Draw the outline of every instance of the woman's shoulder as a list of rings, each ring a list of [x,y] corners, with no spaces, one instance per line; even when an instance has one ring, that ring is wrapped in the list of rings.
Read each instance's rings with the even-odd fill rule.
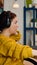
[[[5,36],[1,34],[0,35],[0,40],[3,42],[15,42],[15,40],[10,38],[10,37]]]

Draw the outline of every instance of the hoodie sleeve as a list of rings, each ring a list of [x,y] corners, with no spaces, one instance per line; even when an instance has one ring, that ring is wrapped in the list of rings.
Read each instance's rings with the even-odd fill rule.
[[[9,39],[9,41],[5,43],[5,47],[2,48],[5,48],[7,47],[8,51],[6,56],[8,56],[12,57],[12,56],[16,58],[17,59],[22,59],[32,57],[32,48],[31,48],[28,46],[17,43],[16,42],[16,41],[11,39],[10,41]],[[5,49],[4,49],[3,52],[5,50],[4,54],[6,51]]]
[[[16,42],[15,40],[7,37],[5,37],[1,35],[0,36],[0,54],[5,55],[3,56],[8,56],[12,57],[13,56],[17,59],[22,59],[32,57],[32,48],[31,48],[28,46],[17,43]]]
[[[15,58],[20,59],[28,58],[33,56],[32,53],[32,48],[29,48],[31,47],[24,45],[18,44],[17,43],[16,48],[13,55],[14,55]]]

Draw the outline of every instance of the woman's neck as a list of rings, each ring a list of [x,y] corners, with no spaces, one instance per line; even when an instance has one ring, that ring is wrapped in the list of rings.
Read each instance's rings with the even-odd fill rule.
[[[5,28],[4,31],[0,34],[4,34],[2,35],[9,37],[10,35],[10,33],[8,29],[6,30]]]

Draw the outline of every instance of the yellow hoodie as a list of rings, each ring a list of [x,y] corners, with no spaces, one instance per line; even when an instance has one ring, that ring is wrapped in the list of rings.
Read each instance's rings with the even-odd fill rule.
[[[5,36],[1,34],[0,35],[0,65],[23,65],[23,61],[25,57],[26,58],[32,57],[32,48],[31,48],[28,46],[22,45],[18,43],[18,45],[14,39],[11,39],[11,36],[10,38]]]

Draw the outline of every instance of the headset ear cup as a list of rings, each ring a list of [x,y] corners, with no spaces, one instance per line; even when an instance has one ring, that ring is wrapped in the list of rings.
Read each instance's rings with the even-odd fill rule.
[[[9,18],[7,18],[7,27],[10,27],[11,22]]]
[[[6,24],[7,26],[5,27],[10,27],[11,23],[11,18],[10,20],[11,16],[10,18],[10,12],[7,12],[6,15]]]

